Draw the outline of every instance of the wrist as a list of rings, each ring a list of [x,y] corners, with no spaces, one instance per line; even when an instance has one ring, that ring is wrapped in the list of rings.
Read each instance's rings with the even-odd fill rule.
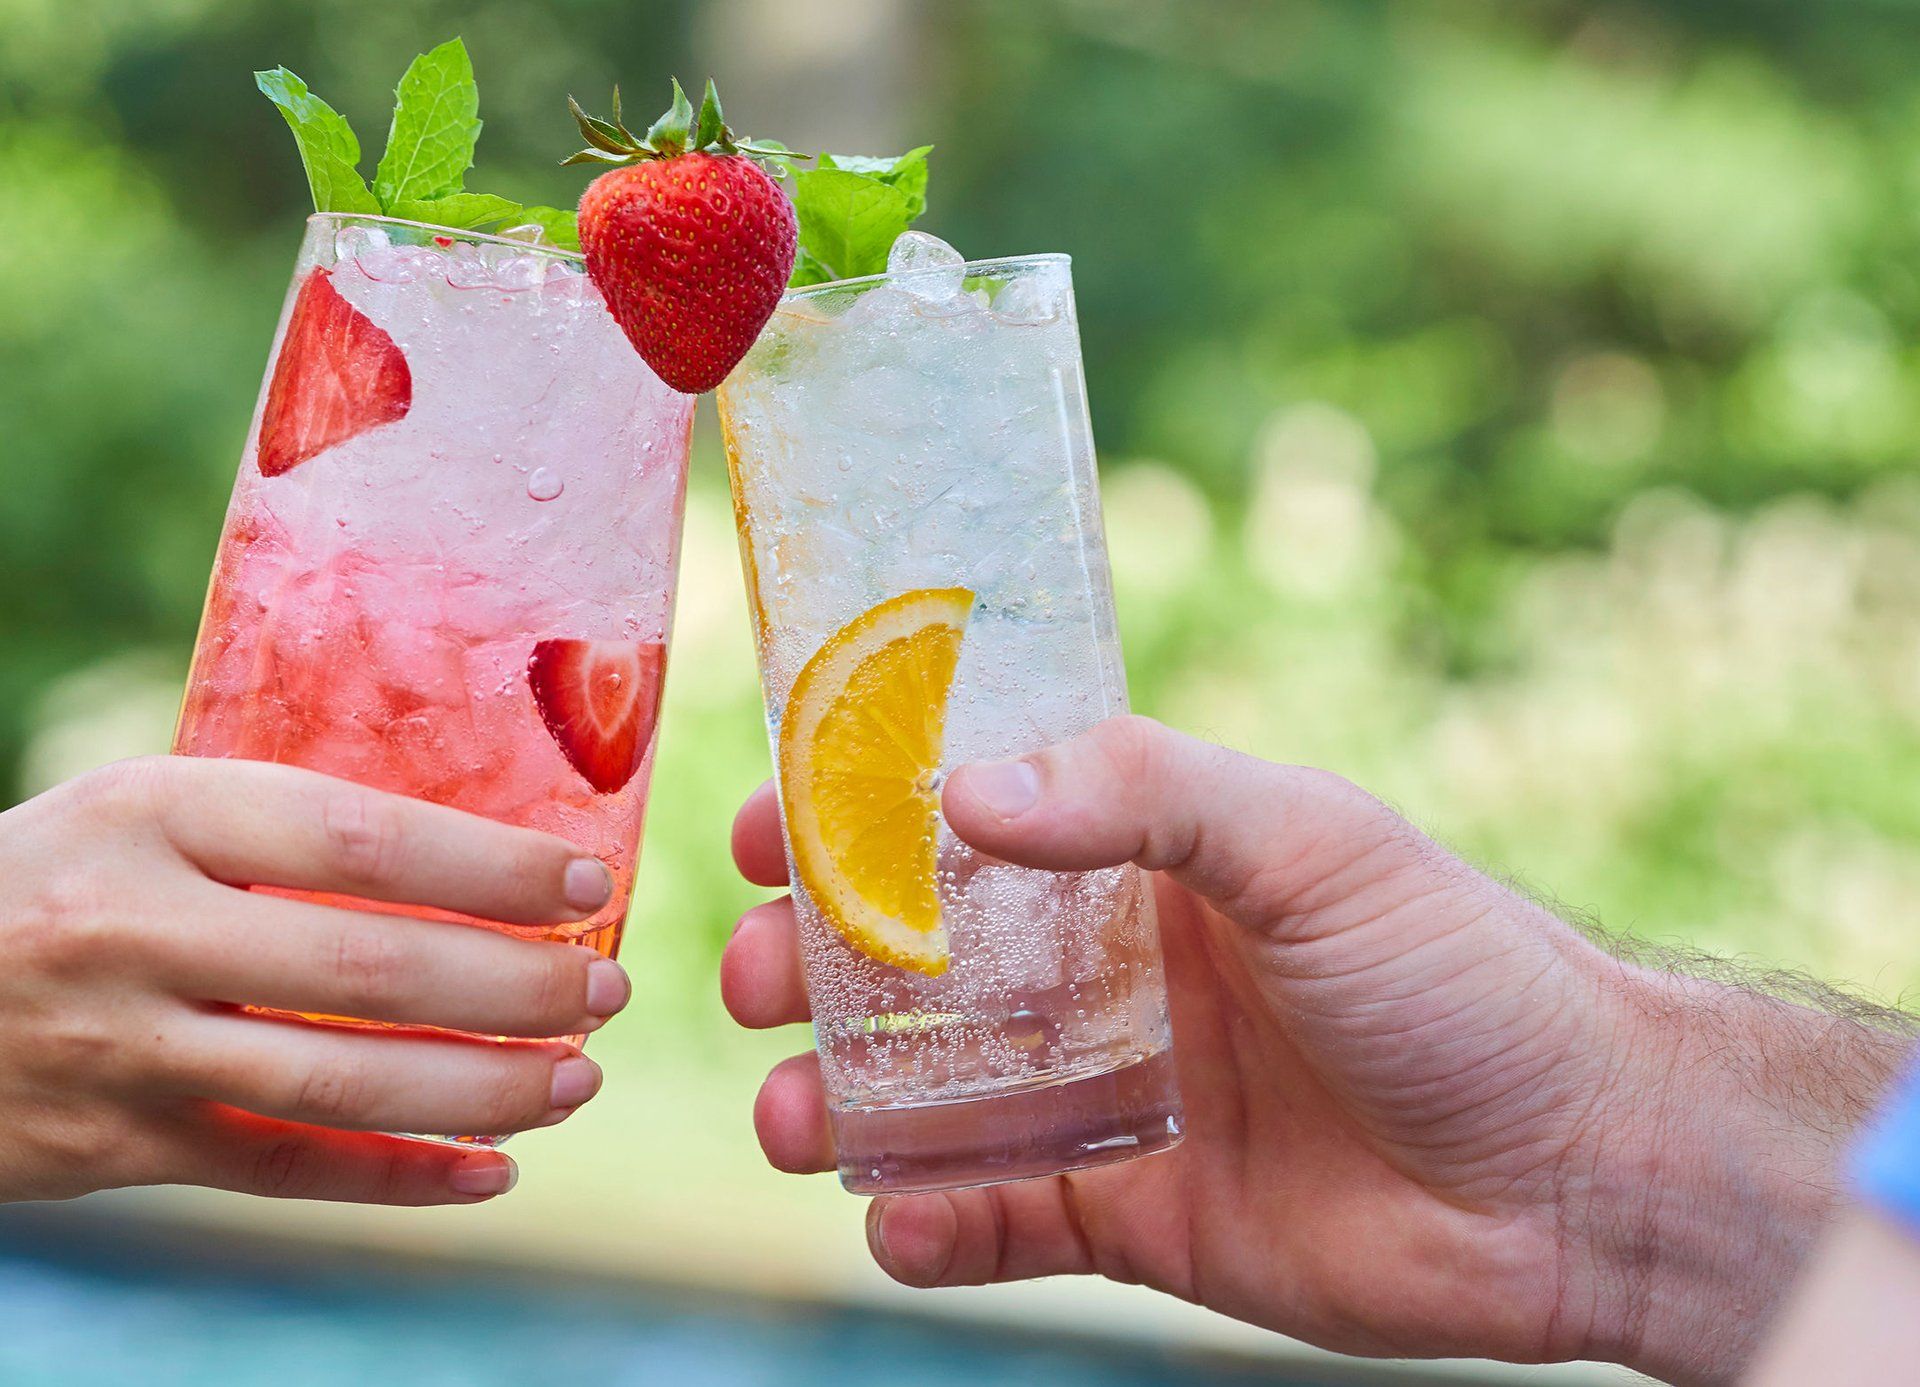
[[[1569,1237],[1586,1269],[1589,1341],[1584,1351],[1679,1383],[1732,1381],[1817,1236],[1843,1204],[1841,1158],[1850,1138],[1899,1068],[1909,1041],[1899,1034],[1736,987],[1606,960],[1600,983],[1612,1021],[1612,1064],[1580,1157],[1588,1198]]]

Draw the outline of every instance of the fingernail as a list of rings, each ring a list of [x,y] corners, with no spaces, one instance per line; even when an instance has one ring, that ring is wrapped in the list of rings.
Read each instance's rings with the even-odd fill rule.
[[[1034,766],[1023,760],[976,764],[965,769],[968,788],[990,810],[1002,818],[1015,818],[1034,806],[1039,796],[1039,778]]]
[[[582,911],[591,912],[607,904],[612,892],[612,880],[606,868],[596,859],[583,857],[572,860],[566,867],[563,878],[563,892],[569,905]]]
[[[456,1193],[475,1196],[494,1196],[511,1190],[517,1182],[519,1168],[510,1160],[502,1158],[497,1160],[477,1160],[467,1162],[455,1168],[449,1175],[449,1185]]]
[[[874,1242],[882,1264],[892,1275],[909,1285],[930,1286],[937,1284],[943,1276],[952,1253],[951,1227],[945,1230],[946,1236],[927,1226],[928,1209],[913,1209],[919,1219],[908,1218],[906,1204],[893,1198],[882,1198],[873,1225]],[[947,1201],[947,1222],[951,1222],[951,1203]],[[945,1195],[931,1195],[927,1199],[945,1200]],[[911,1226],[915,1221],[921,1225],[917,1230]]]
[[[561,1061],[554,1067],[550,1093],[550,1107],[554,1109],[571,1109],[585,1102],[597,1092],[601,1083],[601,1071],[593,1062],[583,1057],[574,1056]]]
[[[627,1003],[631,995],[631,985],[625,970],[612,960],[601,958],[589,964],[587,995],[587,1011],[595,1017],[608,1018],[619,1012]]]

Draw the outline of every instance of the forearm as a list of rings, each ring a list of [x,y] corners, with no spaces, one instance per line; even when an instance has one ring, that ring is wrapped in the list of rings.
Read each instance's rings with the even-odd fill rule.
[[[1594,1264],[1594,1353],[1680,1383],[1723,1383],[1736,1377],[1816,1238],[1843,1206],[1840,1158],[1850,1138],[1898,1072],[1911,1044],[1911,1019],[1820,992],[1826,1011],[1732,984],[1622,964],[1611,981],[1621,1041],[1609,1118],[1596,1126],[1591,1213],[1583,1233]]]

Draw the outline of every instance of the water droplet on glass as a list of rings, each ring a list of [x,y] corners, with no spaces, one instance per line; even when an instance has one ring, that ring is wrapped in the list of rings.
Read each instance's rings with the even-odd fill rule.
[[[564,489],[564,482],[558,472],[548,467],[540,467],[531,473],[527,481],[526,488],[528,496],[534,500],[542,502],[553,500],[561,495]]]

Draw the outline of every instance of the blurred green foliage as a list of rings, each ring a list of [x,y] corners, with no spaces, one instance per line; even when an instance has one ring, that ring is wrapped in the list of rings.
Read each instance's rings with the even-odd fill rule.
[[[486,122],[476,180],[522,199],[567,204],[578,194],[564,97],[717,76],[739,127],[799,144],[843,95],[844,68],[809,89],[805,33],[850,10],[890,15],[889,39],[853,65],[901,65],[912,80],[872,153],[934,142],[930,228],[977,256],[1047,249],[1073,253],[1128,655],[1139,707],[1255,752],[1325,763],[1370,783],[1449,840],[1629,929],[1806,963],[1892,993],[1920,979],[1909,923],[1920,875],[1920,494],[1911,477],[1920,430],[1920,78],[1910,68],[1920,11],[1891,3],[1386,3],[1382,0],[973,0],[676,6],[645,0],[393,4],[391,0],[0,0],[0,785],[21,793],[106,754],[161,742],[305,205],[298,159],[249,72],[284,61],[370,130],[408,56],[458,31],[475,54]],[[637,918],[654,1002],[712,1024],[710,960],[743,899],[724,861],[726,818],[766,757],[711,433],[697,463],[678,641]],[[795,71],[763,91],[750,79],[786,52]]]

